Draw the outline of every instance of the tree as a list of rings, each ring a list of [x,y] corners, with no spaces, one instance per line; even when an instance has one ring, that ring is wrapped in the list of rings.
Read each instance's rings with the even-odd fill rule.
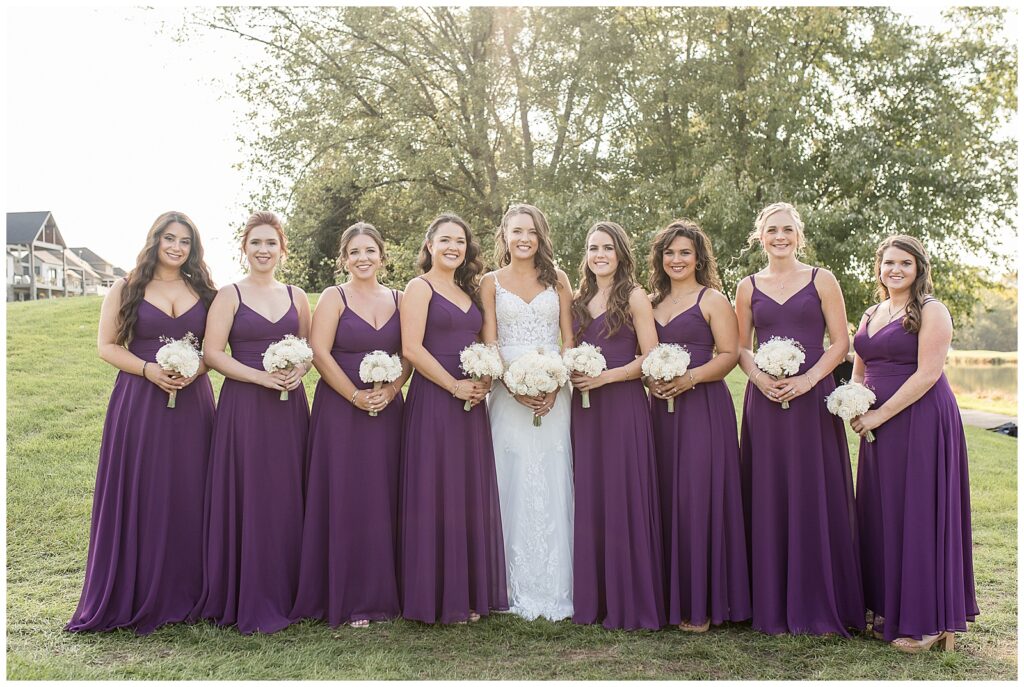
[[[580,258],[585,228],[600,218],[619,220],[633,236],[644,273],[651,234],[677,215],[697,218],[712,237],[730,293],[740,277],[759,267],[759,250],[744,250],[756,211],[772,201],[789,200],[800,208],[808,227],[809,259],[834,271],[843,288],[852,320],[871,302],[873,249],[888,233],[910,233],[923,239],[943,270],[958,270],[959,279],[936,278],[938,292],[960,319],[969,312],[982,277],[960,265],[965,251],[993,258],[989,237],[1012,221],[1016,203],[1016,142],[1004,128],[1015,107],[1016,53],[998,29],[1006,10],[987,8],[954,9],[948,31],[923,31],[888,9],[843,7],[740,8],[656,7],[599,8],[509,7],[443,8],[270,7],[205,10],[199,24],[265,44],[269,63],[242,76],[242,93],[269,124],[251,132],[251,170],[285,208],[295,249],[287,276],[312,289],[331,283],[337,235],[358,219],[376,223],[406,263],[393,265],[393,285],[414,274],[411,264],[428,221],[441,210],[454,209],[471,223],[485,247],[509,202],[530,201],[545,209],[553,226],[556,259],[573,274]]]

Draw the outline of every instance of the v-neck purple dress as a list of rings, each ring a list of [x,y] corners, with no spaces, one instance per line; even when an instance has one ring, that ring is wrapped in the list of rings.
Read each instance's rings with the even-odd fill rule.
[[[303,385],[289,392],[287,401],[280,400],[280,392],[255,384],[225,378],[221,391],[212,442],[205,512],[204,594],[192,616],[210,619],[222,626],[236,625],[240,633],[271,633],[287,627],[296,592],[303,519],[303,485],[309,410]],[[274,323],[245,304],[239,291],[239,305],[228,337],[232,357],[251,368],[262,369],[262,357],[268,346],[288,334],[299,335],[299,315],[293,299],[288,311]]]
[[[606,629],[658,629],[666,624],[662,564],[662,538],[654,444],[648,402],[642,382],[638,379],[607,384],[590,391],[590,408],[582,408],[582,394],[573,392],[571,418],[575,493],[573,578],[574,624],[601,623]],[[600,347],[609,370],[635,361],[638,349],[637,336],[628,322],[610,337],[605,334],[605,314],[600,315],[587,326],[579,340]]]
[[[837,634],[850,637],[849,628],[863,629],[865,621],[850,461],[843,422],[826,409],[825,398],[836,386],[831,374],[825,374],[812,390],[792,400],[788,409],[768,399],[750,382],[745,395],[740,441],[741,470],[752,584],[752,626],[766,633]],[[804,346],[807,355],[797,374],[802,374],[821,358],[826,324],[814,280],[818,268],[813,269],[811,281],[781,305],[759,290],[753,275],[751,303],[753,323],[759,344],[774,336],[793,338]]]
[[[485,402],[466,412],[462,401],[417,372],[413,376],[406,399],[401,452],[400,503],[400,588],[403,616],[408,619],[445,624],[466,621],[472,610],[484,617],[492,610],[508,610],[503,539],[491,433]],[[460,369],[460,352],[476,341],[484,320],[475,303],[466,312],[432,289],[422,346],[457,380],[467,377]]]
[[[685,622],[699,626],[709,619],[713,625],[750,619],[751,608],[740,477],[736,414],[725,380],[700,383],[675,398],[675,413],[669,413],[667,401],[650,396],[650,402],[659,478],[668,622],[673,625]],[[691,353],[690,370],[705,364],[714,357],[714,335],[699,306],[708,288],[703,288],[693,306],[663,325],[656,323],[659,342],[679,344]]]
[[[400,393],[374,418],[345,399],[321,378],[316,388],[311,414],[309,437],[309,469],[297,600],[291,615],[294,620],[308,617],[326,620],[332,627],[358,620],[381,620],[400,616],[396,562],[399,460],[402,433],[403,399]],[[373,384],[360,381],[359,368],[365,355],[375,350],[401,355],[401,337],[397,292],[393,292],[396,311],[378,330],[349,307],[343,288],[337,287],[346,306],[339,319],[331,355],[357,389],[372,389]]]
[[[945,374],[919,399],[874,430],[875,442],[860,442],[857,484],[857,505],[866,606],[883,619],[885,640],[967,630],[966,622],[974,620],[979,611],[975,596],[967,448],[960,412]],[[869,337],[866,322],[854,337],[855,350],[865,364],[865,384],[876,393],[875,409],[885,403],[918,368],[918,334],[903,329],[902,320],[893,320]]]
[[[207,470],[209,445],[214,419],[214,398],[209,378],[205,374],[177,393],[175,409],[167,408],[168,394],[143,377],[121,371],[117,375],[104,423],[94,495],[85,581],[78,605],[66,629],[72,631],[104,631],[124,627],[146,635],[165,623],[185,620],[202,590],[202,502]],[[175,319],[142,299],[129,350],[143,360],[154,362],[163,336],[178,339],[190,332],[201,341],[205,332],[206,308],[201,300]]]

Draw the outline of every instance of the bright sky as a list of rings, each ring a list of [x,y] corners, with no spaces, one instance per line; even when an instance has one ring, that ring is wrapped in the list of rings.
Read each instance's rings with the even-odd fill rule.
[[[237,67],[260,60],[260,47],[230,36],[205,37],[178,44],[163,26],[178,27],[186,10],[179,8],[110,8],[24,7],[7,9],[6,40],[6,211],[51,210],[69,246],[84,245],[126,270],[131,268],[154,219],[165,210],[182,210],[198,224],[215,283],[223,285],[241,277],[234,232],[248,215],[249,182],[235,166],[244,159],[235,135],[245,123],[243,102],[232,94]],[[922,24],[938,24],[941,7],[914,4],[898,7]]]

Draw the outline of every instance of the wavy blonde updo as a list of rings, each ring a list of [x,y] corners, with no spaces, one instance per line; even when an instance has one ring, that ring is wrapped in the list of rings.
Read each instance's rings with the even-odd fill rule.
[[[762,236],[769,217],[777,211],[788,211],[792,216],[797,237],[796,254],[801,253],[806,245],[804,230],[804,224],[797,209],[792,204],[784,202],[776,202],[765,207],[760,211],[755,220],[753,229],[748,236],[748,248],[758,244],[764,252]]]

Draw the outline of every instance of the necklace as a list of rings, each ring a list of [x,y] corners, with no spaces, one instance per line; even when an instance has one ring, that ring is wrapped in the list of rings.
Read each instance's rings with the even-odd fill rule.
[[[684,294],[680,294],[680,297],[678,298],[673,295],[671,291],[669,293],[669,298],[674,304],[678,305],[682,297],[691,295],[699,290],[699,287],[698,287]]]
[[[902,306],[894,312],[892,310],[892,301],[890,300],[888,309],[890,314],[888,319],[887,324],[893,321],[894,318],[909,305],[909,300]]]
[[[157,281],[170,283],[171,282],[183,281],[183,277],[179,277],[174,279],[164,279],[153,276],[152,281]]]

